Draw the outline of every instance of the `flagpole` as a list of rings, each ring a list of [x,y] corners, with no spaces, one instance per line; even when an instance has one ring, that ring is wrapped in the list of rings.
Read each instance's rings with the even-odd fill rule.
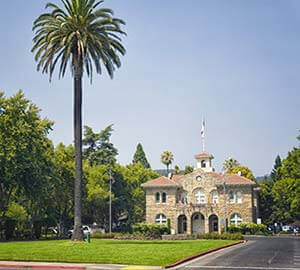
[[[204,153],[205,151],[205,120],[203,117],[202,122],[201,133],[202,145],[202,149]]]

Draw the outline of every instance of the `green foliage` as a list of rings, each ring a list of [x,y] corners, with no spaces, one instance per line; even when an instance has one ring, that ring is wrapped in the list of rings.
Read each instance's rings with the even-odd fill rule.
[[[169,172],[169,165],[173,162],[174,158],[173,154],[172,153],[168,151],[164,151],[161,155],[161,161],[165,166],[166,164],[167,170],[167,175]]]
[[[128,217],[128,221],[127,222],[128,226],[135,223],[142,222],[145,218],[146,201],[145,200],[145,192],[141,185],[146,182],[158,177],[159,175],[151,169],[146,169],[139,163],[134,164],[130,164],[126,166],[116,166],[117,172],[118,177],[124,181],[124,192],[122,195],[123,201],[121,201],[123,208],[123,213],[126,213]]]
[[[145,153],[141,144],[139,143],[137,146],[137,148],[133,158],[133,163],[137,163],[140,162],[144,168],[150,168],[150,165],[146,157]]]
[[[74,146],[72,145],[66,146],[60,142],[55,149],[54,154],[55,176],[52,180],[52,191],[51,195],[52,201],[50,210],[50,214],[47,220],[45,220],[45,225],[54,225],[59,227],[59,236],[63,236],[67,233],[67,229],[71,227],[71,223],[73,210],[74,182],[75,174],[75,164],[74,160],[75,156]],[[52,219],[54,224],[50,224]]]
[[[281,159],[279,155],[277,155],[273,169],[270,175],[272,180],[274,181],[272,182],[275,182],[281,179],[281,176],[280,169],[282,165],[282,163]]]
[[[171,232],[171,221],[169,217],[167,220],[167,222],[168,234],[172,233]]]
[[[289,223],[300,219],[300,161],[300,148],[294,148],[290,153],[289,151],[287,158],[283,160],[282,165],[280,168],[281,179],[275,183],[272,190],[272,194],[274,199],[275,204],[273,209],[274,211],[274,218],[279,222]]]
[[[194,169],[192,166],[187,165],[186,167],[185,165],[184,175],[191,173],[195,170]]]
[[[8,218],[17,222],[23,222],[27,220],[28,219],[28,215],[25,208],[22,206],[14,202],[11,202],[9,206],[6,215]]]
[[[226,171],[230,170],[236,167],[240,166],[240,164],[236,159],[229,157],[230,158],[226,159],[223,165],[223,169]]]
[[[112,166],[116,161],[116,156],[118,155],[118,151],[110,141],[110,138],[113,130],[111,125],[100,132],[95,134],[91,128],[85,125],[84,130],[84,135],[83,144],[84,148],[83,152],[84,154],[84,158],[88,160],[88,161],[91,166],[102,165],[107,165]]]
[[[227,170],[226,173],[227,174],[238,174],[240,172],[242,176],[255,182],[256,184],[257,182],[257,181],[252,172],[248,167],[244,166],[238,166]]]
[[[20,91],[12,97],[5,98],[3,93],[0,91],[0,107],[2,107],[0,121],[0,216],[0,225],[4,222],[9,206],[13,206],[13,202],[19,201],[26,205],[27,211],[32,216],[39,215],[44,211],[47,206],[47,202],[49,203],[48,191],[50,187],[49,179],[52,175],[52,171],[53,165],[52,161],[53,155],[53,149],[51,141],[46,136],[51,129],[53,123],[46,119],[41,119],[39,108],[25,98],[23,93]]]
[[[220,234],[216,233],[209,233],[197,234],[196,237],[198,239],[202,239],[225,240],[242,240],[244,239],[243,235],[239,232],[234,232],[230,233],[224,233]]]
[[[259,234],[268,235],[269,232],[266,225],[262,224],[248,223],[242,223],[237,226],[233,225],[230,225],[228,228],[228,232],[231,233],[239,233],[249,235],[255,235]]]
[[[157,177],[159,175],[150,169],[145,169],[139,161],[138,163],[125,166],[115,164],[111,170],[114,180],[112,187],[112,198],[113,222],[118,223],[119,217],[127,217],[124,224],[117,230],[126,231],[130,231],[130,225],[144,220],[145,216],[145,193],[141,185],[146,182]],[[85,212],[85,218],[92,222],[96,222],[100,224],[108,224],[109,180],[109,168],[105,165],[92,166],[86,165],[87,189],[87,195],[86,208],[89,212]]]
[[[113,239],[119,236],[121,236],[124,234],[116,233],[105,233],[96,232],[92,233],[91,237],[95,239]]]
[[[37,70],[50,75],[50,80],[57,64],[60,60],[59,71],[59,76],[63,77],[69,63],[72,67],[72,73],[80,72],[81,74],[85,71],[88,76],[92,78],[93,72],[93,64],[95,65],[97,74],[101,74],[102,70],[101,64],[104,65],[110,77],[113,77],[113,73],[116,67],[120,68],[121,64],[119,54],[124,55],[126,50],[121,43],[120,35],[125,35],[125,32],[121,30],[121,26],[125,24],[123,20],[112,17],[113,11],[105,8],[97,9],[95,8],[104,1],[88,0],[79,1],[77,0],[67,0],[63,2],[63,9],[52,3],[48,3],[45,7],[51,11],[40,15],[34,22],[33,31],[36,33],[33,39],[34,45],[31,52],[35,52],[35,59],[38,63]]]
[[[168,227],[164,225],[153,224],[139,223],[138,223],[132,226],[133,233],[137,234],[141,234],[144,236],[153,238],[158,239],[160,239],[162,235],[170,233]]]
[[[174,168],[174,174],[177,175],[181,174],[181,173],[180,169],[178,165],[175,165]]]

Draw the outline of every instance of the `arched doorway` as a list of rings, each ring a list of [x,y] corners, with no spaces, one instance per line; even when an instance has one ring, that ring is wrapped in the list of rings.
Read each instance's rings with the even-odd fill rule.
[[[191,218],[191,230],[193,234],[201,233],[205,233],[205,229],[204,216],[200,213],[194,213]]]
[[[187,231],[187,219],[185,215],[181,215],[179,216],[178,217],[178,234],[185,234]]]
[[[214,214],[210,216],[209,219],[209,232],[218,232],[218,217]]]

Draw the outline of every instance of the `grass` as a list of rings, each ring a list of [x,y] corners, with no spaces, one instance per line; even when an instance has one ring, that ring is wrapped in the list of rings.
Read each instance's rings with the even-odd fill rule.
[[[0,260],[23,261],[36,261],[59,262],[102,263],[133,265],[141,265],[162,266],[170,264],[189,256],[221,246],[233,243],[238,241],[226,240],[207,240],[163,241],[144,241],[108,240],[92,239],[91,243],[83,242],[73,242],[69,240],[36,241],[22,242],[10,242],[0,243]]]

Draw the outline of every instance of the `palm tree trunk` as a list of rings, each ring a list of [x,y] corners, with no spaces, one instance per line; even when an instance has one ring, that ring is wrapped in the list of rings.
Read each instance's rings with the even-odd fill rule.
[[[79,67],[75,67],[74,82],[74,128],[75,150],[75,180],[74,203],[74,229],[72,237],[72,241],[83,241],[83,234],[81,228],[82,224],[81,215],[82,217],[81,208],[81,188],[82,182],[81,184],[82,174],[82,74]]]

